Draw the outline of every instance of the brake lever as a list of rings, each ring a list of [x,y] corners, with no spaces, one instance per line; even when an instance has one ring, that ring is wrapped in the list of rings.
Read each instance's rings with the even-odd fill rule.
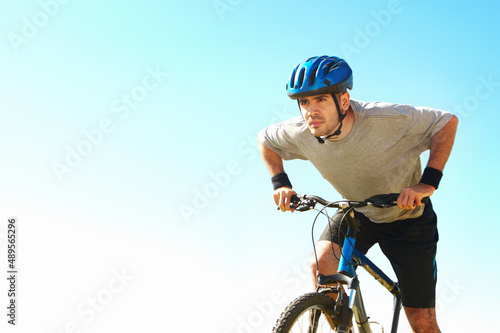
[[[296,197],[294,202],[297,205],[295,206],[290,206],[294,209],[300,212],[311,210],[315,207],[316,203],[314,200],[308,199],[302,198],[304,199],[298,199],[300,198]]]
[[[310,199],[302,198],[301,198],[296,195],[292,195],[291,197],[291,201],[290,208],[297,211],[302,212],[310,210],[314,208],[316,203],[316,202]]]
[[[315,207],[313,206],[306,205],[304,206],[295,206],[297,207],[291,206],[294,210],[301,212],[307,211],[312,209]]]

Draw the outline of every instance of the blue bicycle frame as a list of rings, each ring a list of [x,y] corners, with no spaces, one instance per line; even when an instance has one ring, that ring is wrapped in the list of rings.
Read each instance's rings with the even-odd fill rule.
[[[352,311],[358,327],[359,332],[368,333],[372,332],[369,325],[362,298],[359,286],[359,282],[355,270],[356,266],[361,266],[390,292],[394,295],[394,309],[391,332],[395,333],[397,329],[401,307],[401,295],[399,286],[394,282],[363,254],[355,248],[357,227],[353,211],[351,210],[345,215],[348,226],[348,230],[344,242],[337,274],[327,276],[319,275],[318,280],[319,285],[326,285],[336,283],[346,284],[350,292],[349,295],[348,306]]]

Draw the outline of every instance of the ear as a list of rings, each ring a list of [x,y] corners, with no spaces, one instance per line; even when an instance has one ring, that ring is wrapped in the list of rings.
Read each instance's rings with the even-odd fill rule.
[[[343,112],[344,111],[348,110],[348,109],[350,105],[350,96],[349,92],[345,91],[345,92],[341,94],[340,99],[340,106]]]

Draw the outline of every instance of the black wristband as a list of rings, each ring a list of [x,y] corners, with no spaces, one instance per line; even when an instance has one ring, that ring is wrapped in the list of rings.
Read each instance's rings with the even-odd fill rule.
[[[441,179],[443,175],[442,172],[434,168],[430,167],[426,167],[421,178],[420,183],[421,183],[433,186],[436,190],[437,189]]]
[[[287,187],[287,186],[291,188],[292,186],[288,177],[286,173],[280,173],[276,175],[275,175],[271,178],[274,190],[275,190],[282,187]]]

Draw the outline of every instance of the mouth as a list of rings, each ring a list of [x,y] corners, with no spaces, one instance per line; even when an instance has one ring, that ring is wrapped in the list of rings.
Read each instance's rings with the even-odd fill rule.
[[[313,120],[315,121],[312,121],[308,124],[310,124],[310,127],[315,128],[319,128],[317,127],[321,126],[322,122],[318,120]]]

